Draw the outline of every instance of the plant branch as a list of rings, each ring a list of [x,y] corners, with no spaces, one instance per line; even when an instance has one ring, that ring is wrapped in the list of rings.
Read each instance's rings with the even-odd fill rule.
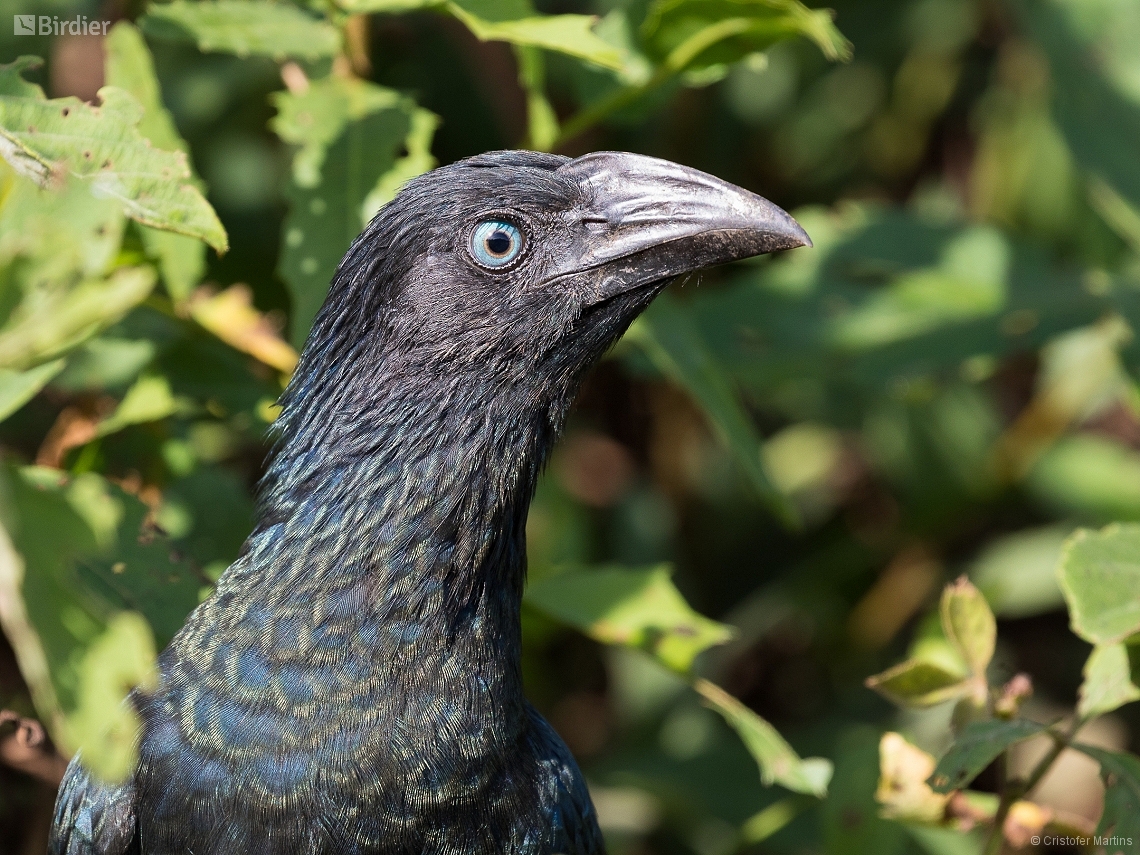
[[[647,80],[639,85],[621,89],[583,109],[566,121],[552,147],[555,149],[670,81],[684,71],[700,54],[720,41],[746,32],[755,25],[755,21],[748,18],[729,18],[698,31],[672,50],[663,62]]]

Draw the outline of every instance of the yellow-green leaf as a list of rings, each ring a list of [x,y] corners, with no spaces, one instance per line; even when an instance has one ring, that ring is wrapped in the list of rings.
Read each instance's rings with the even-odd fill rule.
[[[202,0],[198,2],[175,0],[170,4],[152,4],[141,23],[146,33],[159,37],[191,40],[204,52],[225,52],[241,56],[260,55],[279,59],[291,56],[310,59],[333,56],[339,51],[341,42],[338,30],[331,24],[315,18],[292,5],[244,0]]]
[[[792,791],[824,797],[833,772],[832,764],[824,758],[801,758],[772,725],[717,686],[706,680],[700,679],[693,684],[696,690],[712,708],[718,712],[737,733],[759,766],[764,785],[778,783]]]
[[[670,567],[663,565],[648,569],[634,570],[615,567],[568,571],[533,582],[525,594],[528,603],[555,618],[577,628],[601,642],[645,649],[674,671],[687,672],[699,652],[728,640],[732,634],[731,628],[706,618],[693,610],[672,583]]]
[[[70,177],[84,182],[97,197],[113,198],[121,204],[125,214],[140,223],[202,239],[222,253],[228,246],[224,228],[201,192],[188,181],[190,174],[185,152],[156,149],[140,133],[137,126],[143,113],[140,103],[127,91],[109,85],[100,90],[101,106],[93,106],[73,97],[50,100],[0,95],[0,153],[17,171],[44,186],[57,186]]]
[[[866,680],[866,685],[900,706],[921,707],[933,706],[951,700],[963,697],[971,691],[971,684],[960,675],[947,670],[932,662],[912,659],[903,662]]]
[[[16,371],[9,369],[0,369],[0,420],[6,418],[25,404],[45,385],[64,368],[64,360],[58,359],[25,371]]]
[[[960,654],[974,676],[983,678],[994,653],[996,642],[996,620],[985,599],[975,586],[964,576],[944,589],[940,604],[940,610],[943,628],[946,637]]]
[[[1079,694],[1078,712],[1082,717],[1089,718],[1110,712],[1126,704],[1140,700],[1140,639],[1130,644],[1120,642],[1095,646],[1084,667],[1084,678]]]
[[[138,715],[126,698],[135,689],[147,690],[155,687],[157,680],[155,644],[150,627],[142,616],[133,612],[122,612],[111,618],[105,630],[85,651],[77,671],[79,678],[76,708],[65,719],[66,749],[81,752],[85,767],[104,781],[119,782],[128,777],[136,764],[138,735],[141,731]]]
[[[120,319],[152,291],[155,281],[154,270],[149,267],[121,267],[105,279],[84,279],[74,286],[42,294],[39,299],[19,305],[0,332],[0,368],[26,369],[68,350]]]
[[[1064,548],[1059,568],[1060,583],[1069,607],[1072,628],[1075,633],[1095,644],[1111,644],[1140,632],[1140,524],[1113,524],[1098,532],[1082,529],[1071,535]]]
[[[169,151],[181,150],[189,155],[189,148],[178,132],[170,114],[163,104],[152,57],[139,30],[128,22],[122,21],[115,24],[105,41],[106,60],[105,79],[108,84],[129,91],[143,107],[143,115],[137,126],[140,134],[157,148]],[[148,254],[157,260],[162,277],[172,297],[180,301],[186,299],[205,271],[205,246],[201,241],[192,237],[142,225],[142,237]]]

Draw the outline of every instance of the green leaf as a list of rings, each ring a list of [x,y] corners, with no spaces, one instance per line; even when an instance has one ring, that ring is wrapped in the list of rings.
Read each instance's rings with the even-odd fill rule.
[[[361,217],[363,222],[369,222],[382,206],[393,200],[407,181],[434,168],[437,162],[431,152],[432,140],[441,120],[437,115],[428,110],[418,107],[412,112],[409,130],[404,142],[406,154],[398,159],[379,179],[362,204]]]
[[[0,368],[25,369],[51,358],[77,345],[121,318],[152,291],[155,281],[154,270],[148,267],[120,267],[106,279],[90,279],[81,281],[73,287],[40,294],[37,300],[20,305],[0,331]]]
[[[1134,641],[1128,644],[1122,642],[1096,646],[1084,666],[1084,679],[1080,689],[1078,712],[1082,718],[1090,718],[1110,712],[1126,704],[1140,700],[1140,642]]]
[[[648,53],[664,61],[676,72],[691,68],[734,62],[751,53],[763,50],[778,41],[801,35],[812,40],[829,59],[847,59],[851,54],[851,46],[834,25],[830,11],[809,9],[797,0],[656,0],[650,7],[641,28],[641,35]]]
[[[541,48],[567,54],[607,68],[620,69],[623,63],[620,51],[597,36],[592,29],[595,19],[591,16],[570,14],[524,17],[514,17],[518,12],[518,4],[509,0],[456,0],[446,3],[447,10],[465,25],[481,41],[505,41],[515,45]]]
[[[170,547],[147,530],[148,509],[136,498],[91,472],[70,480],[57,470],[31,468],[4,471],[4,527],[11,539],[0,538],[0,621],[17,651],[21,672],[32,688],[37,710],[57,742],[67,751],[82,745],[100,755],[101,771],[111,774],[127,765],[127,754],[135,728],[117,704],[136,677],[138,685],[146,685],[155,645],[138,615],[122,616],[124,612],[140,612],[163,644],[172,636],[196,602],[200,580],[184,566],[172,563]]]
[[[338,5],[347,11],[357,13],[401,13],[414,10],[433,8],[448,13],[460,21],[481,41],[504,41],[515,45],[541,48],[573,56],[607,68],[618,69],[622,67],[622,52],[593,33],[594,16],[584,15],[538,15],[529,0],[340,0]]]
[[[912,659],[903,662],[866,680],[866,685],[881,694],[889,700],[901,706],[922,707],[932,706],[963,697],[972,691],[971,683],[961,675],[948,670],[933,662]]]
[[[198,2],[175,0],[171,3],[151,5],[141,23],[145,32],[156,37],[194,41],[201,51],[230,53],[243,57],[255,55],[282,59],[288,57],[311,59],[334,56],[339,52],[341,42],[339,32],[333,25],[315,18],[291,5],[245,0],[202,0]]]
[[[171,116],[163,104],[152,57],[138,29],[127,21],[114,24],[105,42],[106,57],[105,78],[107,83],[130,92],[143,107],[143,115],[137,126],[139,133],[156,147],[168,151],[180,150],[189,154],[188,146],[178,133]],[[185,300],[205,272],[205,245],[196,238],[141,225],[143,241],[148,254],[157,260],[160,272],[170,294],[177,301]]]
[[[1089,434],[1078,434],[1062,438],[1042,455],[1028,475],[1027,486],[1032,495],[1049,508],[1062,513],[1078,515],[1082,519],[1106,522],[1140,519],[1140,454],[1119,442],[1108,438]]]
[[[283,247],[278,270],[288,286],[292,300],[291,339],[298,348],[302,347],[312,322],[326,295],[332,275],[351,242],[363,228],[362,210],[366,199],[381,177],[390,171],[396,163],[398,150],[409,132],[410,118],[405,109],[387,109],[350,123],[328,152],[320,184],[312,189],[291,184],[287,191],[291,208],[283,226]]]
[[[693,684],[696,690],[713,709],[717,711],[738,734],[760,767],[762,781],[768,786],[776,782],[792,791],[824,797],[833,773],[833,765],[823,757],[802,759],[770,724],[727,693],[707,680],[699,679]]]
[[[106,629],[84,651],[78,669],[79,680],[76,709],[66,719],[67,748],[81,752],[85,767],[103,780],[116,783],[125,780],[135,768],[141,721],[133,706],[125,700],[134,689],[151,690],[157,683],[156,655],[153,634],[145,619],[136,612],[120,612],[109,621]]]
[[[1134,846],[1140,839],[1140,758],[1128,753],[1112,751],[1076,743],[1072,747],[1081,751],[1100,763],[1102,779],[1106,787],[1103,812],[1095,833],[1108,839],[1100,841],[1107,855],[1124,855],[1135,851]]]
[[[1097,532],[1082,529],[1073,534],[1066,543],[1059,568],[1060,583],[1069,607],[1072,629],[1077,635],[1094,644],[1111,644],[1140,632],[1140,524],[1113,524]]]
[[[64,368],[64,360],[58,359],[25,371],[14,371],[10,369],[0,369],[0,420],[5,419],[25,404],[45,385]]]
[[[940,611],[943,629],[948,639],[962,656],[972,674],[983,679],[987,668],[993,656],[996,643],[996,620],[985,599],[975,586],[964,576],[944,589],[940,604]]]
[[[790,500],[775,487],[765,468],[761,453],[761,441],[750,417],[741,405],[727,375],[703,340],[700,332],[673,298],[663,293],[630,330],[634,342],[642,346],[658,370],[683,387],[702,408],[719,437],[732,452],[760,497],[779,518],[789,525],[798,526],[798,514]]]
[[[42,88],[37,85],[24,80],[22,76],[22,71],[35,69],[43,66],[43,61],[40,57],[27,55],[19,57],[10,64],[0,64],[0,96],[12,96],[39,99],[45,98]]]
[[[96,427],[96,436],[101,437],[118,431],[130,425],[155,421],[171,415],[176,409],[175,401],[167,380],[161,376],[152,375],[141,377],[132,385],[114,412]]]
[[[1060,525],[1024,530],[991,541],[970,568],[970,577],[982,592],[996,614],[1006,617],[1025,617],[1053,611],[1063,605],[1064,601],[1058,584],[1056,570],[1065,540],[1071,532],[1071,527]]]
[[[600,642],[645,649],[674,671],[687,673],[698,653],[730,639],[732,630],[693,611],[672,583],[670,567],[663,565],[651,569],[631,570],[613,567],[594,570],[568,571],[533,582],[527,589],[526,602],[555,618],[577,628]]]
[[[947,752],[941,759],[930,779],[930,784],[936,792],[945,793],[964,788],[994,760],[1011,745],[1046,731],[1045,725],[1023,720],[983,720],[969,723],[963,729]]]
[[[559,136],[559,125],[557,116],[545,93],[545,63],[542,53],[537,48],[515,45],[515,54],[519,70],[519,81],[526,94],[527,104],[527,137],[524,146],[542,151],[549,151]]]
[[[298,187],[310,189],[320,185],[322,167],[329,147],[340,137],[347,125],[370,114],[402,105],[405,98],[395,91],[363,80],[332,75],[312,82],[304,92],[276,92],[269,97],[279,114],[270,120],[270,127],[285,142],[299,146],[293,161],[293,180]]]
[[[0,153],[17,171],[44,186],[57,186],[72,177],[85,183],[96,196],[112,198],[120,202],[126,215],[140,223],[202,239],[222,253],[227,249],[227,237],[214,211],[198,189],[185,180],[191,177],[184,151],[165,151],[148,144],[136,127],[143,113],[139,104],[127,91],[109,86],[100,90],[101,107],[94,107],[75,98],[62,98],[48,101],[0,95]]]
[[[1120,79],[1107,65],[1114,58],[1109,43],[1118,24],[1115,15],[1104,15],[1094,26],[1076,27],[1073,19],[1079,16],[1078,5],[1070,3],[1019,3],[1030,32],[1047,54],[1051,68],[1050,77],[1057,121],[1075,158],[1089,172],[1098,176],[1135,207],[1140,207],[1140,172],[1136,169],[1135,140],[1140,138],[1140,104],[1119,86]],[[1134,45],[1123,46],[1124,56],[1134,56]]]
[[[94,338],[70,352],[64,370],[54,381],[53,385],[71,392],[94,391],[123,386],[131,382],[154,357],[157,349],[153,341],[114,338],[107,336]]]

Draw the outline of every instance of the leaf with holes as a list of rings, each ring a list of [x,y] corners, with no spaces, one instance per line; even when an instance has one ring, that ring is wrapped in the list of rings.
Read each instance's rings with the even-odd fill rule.
[[[210,204],[191,182],[185,152],[157,149],[141,136],[137,127],[143,110],[130,92],[109,86],[100,90],[101,106],[95,107],[73,97],[50,100],[0,95],[0,153],[19,172],[46,187],[58,186],[71,178],[84,182],[97,197],[115,199],[127,216],[143,224],[199,238],[223,253],[228,246],[225,232]]]
[[[361,213],[366,199],[381,177],[396,164],[398,152],[409,131],[410,118],[406,109],[396,108],[372,113],[357,121],[349,123],[339,138],[329,149],[319,185],[309,189],[292,183],[287,190],[290,210],[283,227],[283,248],[278,268],[292,298],[291,341],[299,348],[304,344],[310,326],[324,300],[332,277],[343,255],[365,224]]]

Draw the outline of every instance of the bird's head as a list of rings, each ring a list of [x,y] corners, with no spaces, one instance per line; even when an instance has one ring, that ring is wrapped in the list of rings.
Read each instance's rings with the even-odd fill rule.
[[[420,382],[426,377],[490,393],[508,386],[513,400],[535,407],[572,396],[580,378],[671,280],[707,266],[811,243],[806,233],[786,212],[759,196],[704,173],[663,160],[627,153],[599,152],[574,159],[530,152],[497,152],[458,162],[413,179],[374,219],[344,258],[312,333],[298,373],[332,370],[365,382]]]

